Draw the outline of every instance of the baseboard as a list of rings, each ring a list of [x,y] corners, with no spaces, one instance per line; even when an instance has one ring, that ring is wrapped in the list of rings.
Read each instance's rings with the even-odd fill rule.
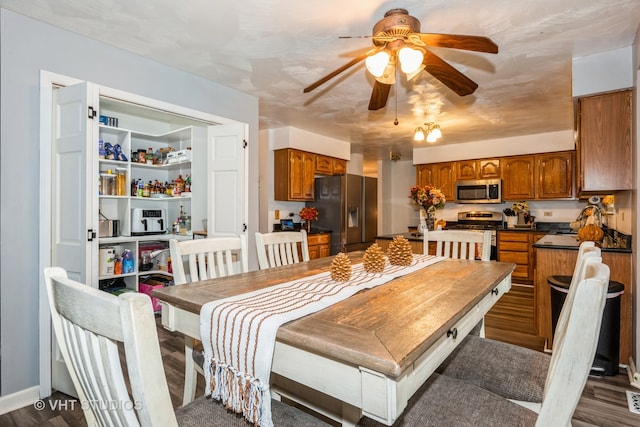
[[[4,396],[0,396],[0,415],[31,405],[32,405],[41,398],[39,396],[40,386],[35,386],[30,388],[22,390],[21,391]]]

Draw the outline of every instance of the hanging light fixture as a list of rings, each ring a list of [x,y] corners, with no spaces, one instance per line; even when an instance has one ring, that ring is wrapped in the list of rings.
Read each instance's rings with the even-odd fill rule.
[[[426,138],[426,141],[431,143],[434,142],[442,136],[439,124],[438,126],[435,122],[429,122],[424,124],[426,130],[421,127],[417,127],[414,132],[414,141],[424,141]]]
[[[395,75],[395,67],[397,62],[399,62],[401,71],[407,75],[407,80],[410,80],[426,67],[423,63],[424,57],[424,51],[421,49],[412,45],[407,45],[403,42],[395,41],[393,45],[389,44],[378,50],[374,50],[369,53],[365,61],[366,69],[381,83],[392,84],[394,83],[389,81],[390,76]]]

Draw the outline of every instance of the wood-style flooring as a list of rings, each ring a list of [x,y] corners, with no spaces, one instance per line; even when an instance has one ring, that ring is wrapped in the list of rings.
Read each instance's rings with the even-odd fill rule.
[[[574,415],[573,426],[581,427],[600,426],[607,427],[640,426],[640,415],[631,413],[628,409],[625,390],[630,389],[625,371],[621,368],[621,373],[615,377],[590,378]],[[87,425],[81,409],[77,403],[72,410],[69,403],[73,399],[59,392],[54,392],[51,397],[45,400],[45,410],[38,410],[32,405],[0,416],[0,427],[82,427]],[[158,331],[165,371],[168,381],[169,389],[174,407],[180,406],[182,401],[184,360],[183,339],[180,335],[167,331],[160,326],[158,318]],[[487,330],[487,336],[491,334],[493,338],[500,338],[500,330]],[[197,393],[202,395],[204,384],[203,379],[200,375]],[[67,407],[60,408],[60,404],[67,402]],[[55,410],[50,409],[57,406]]]

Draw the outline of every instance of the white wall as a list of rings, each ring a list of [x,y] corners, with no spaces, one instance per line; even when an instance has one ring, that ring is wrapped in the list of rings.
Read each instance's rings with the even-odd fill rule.
[[[634,83],[633,50],[633,46],[629,46],[624,48],[606,52],[600,54],[583,57],[574,58],[572,62],[572,91],[573,97],[577,97],[633,87]]]
[[[0,147],[0,204],[1,208],[0,247],[0,396],[5,397],[37,386],[39,382],[39,353],[48,349],[39,349],[39,289],[42,273],[38,271],[40,247],[39,236],[39,113],[39,88],[40,70],[45,70],[235,120],[248,123],[250,144],[258,145],[258,100],[253,97],[104,44],[93,41],[5,10],[0,9]],[[250,185],[249,214],[249,238],[257,228],[258,214],[258,192],[254,185]],[[249,182],[258,182],[258,155],[250,149]]]

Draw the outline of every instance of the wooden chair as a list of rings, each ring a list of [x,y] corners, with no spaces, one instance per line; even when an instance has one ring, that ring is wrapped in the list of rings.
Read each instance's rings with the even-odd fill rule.
[[[550,355],[530,349],[469,334],[437,370],[437,372],[457,379],[469,382],[526,406],[531,402],[538,404],[542,401],[550,360]],[[588,264],[601,263],[600,248],[595,247],[593,242],[584,242],[580,247],[569,292],[559,318],[557,328],[562,331],[572,309],[577,284],[584,279]]]
[[[535,425],[540,427],[553,426],[569,426],[591,368],[597,345],[606,298],[610,273],[607,265],[600,263],[591,263],[586,267],[585,278],[577,284],[571,309],[561,330],[550,361],[542,404],[525,407],[472,383],[445,375],[433,374],[411,398],[408,405],[394,426],[443,426],[466,425],[481,426],[516,425],[520,426]],[[374,421],[364,417],[358,425],[365,426],[379,425]]]
[[[202,397],[174,412],[168,388],[161,357],[154,315],[151,300],[145,295],[137,293],[125,293],[118,297],[69,279],[65,270],[58,267],[45,268],[44,274],[54,332],[74,385],[80,397],[87,424],[91,426],[164,427],[205,425],[224,427],[249,425],[244,419],[226,410],[223,405],[208,398]],[[327,426],[323,422],[288,405],[272,400],[272,417],[275,425],[298,426]],[[120,348],[123,348],[126,361],[126,378],[120,360]],[[127,378],[131,391],[131,396],[127,389]]]
[[[431,231],[425,230],[423,234],[424,248],[424,254],[429,254],[429,242],[436,242],[436,251],[435,255],[451,258],[468,259],[475,259],[476,253],[476,249],[481,250],[480,257],[482,261],[489,261],[491,254],[491,231],[480,232],[467,230],[443,230]]]
[[[299,232],[284,232],[262,233],[256,232],[255,236],[259,265],[259,269],[266,269],[293,264],[303,261],[309,261],[309,252],[307,238],[307,233],[304,229]],[[298,252],[298,243],[300,243],[302,259],[300,259]]]
[[[192,282],[246,272],[248,271],[247,245],[245,235],[240,236],[220,237],[180,241],[173,239],[169,242],[172,261],[174,280],[175,285],[182,285]],[[202,368],[203,360],[201,343],[185,336],[185,384],[183,400],[184,406],[195,398],[198,374],[205,375]]]

